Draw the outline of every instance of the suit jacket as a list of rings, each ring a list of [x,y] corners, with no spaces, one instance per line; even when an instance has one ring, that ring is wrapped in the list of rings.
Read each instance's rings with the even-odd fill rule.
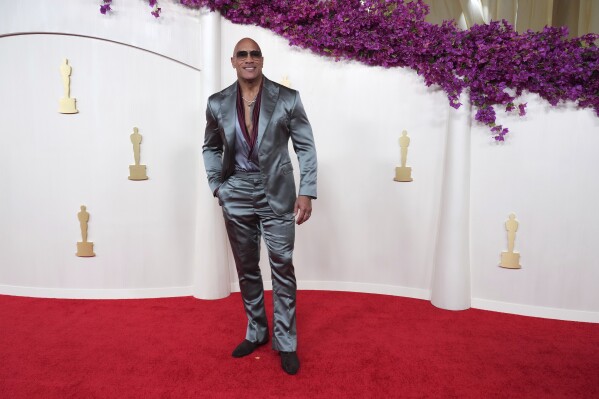
[[[312,131],[298,92],[263,77],[263,86],[256,146],[258,154],[260,172],[263,178],[266,196],[270,206],[277,215],[292,212],[296,198],[296,190],[292,166],[288,149],[288,141],[291,140],[299,161],[300,175],[299,194],[317,198],[317,159]],[[209,184],[213,194],[234,172],[235,138],[236,118],[237,81],[225,89],[209,97],[206,113],[206,125],[203,149],[203,156]]]

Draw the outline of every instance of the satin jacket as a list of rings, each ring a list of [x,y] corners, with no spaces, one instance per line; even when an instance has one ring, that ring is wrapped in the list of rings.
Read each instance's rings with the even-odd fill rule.
[[[266,197],[275,214],[280,215],[292,212],[296,198],[296,189],[288,145],[290,138],[299,161],[300,177],[299,194],[317,198],[317,156],[312,131],[298,92],[263,77],[263,86],[256,146],[258,154],[260,172],[263,178]],[[206,125],[203,152],[204,163],[210,187],[215,196],[217,190],[235,171],[234,155],[235,151],[236,103],[238,86],[236,82],[225,89],[209,97],[206,113]]]

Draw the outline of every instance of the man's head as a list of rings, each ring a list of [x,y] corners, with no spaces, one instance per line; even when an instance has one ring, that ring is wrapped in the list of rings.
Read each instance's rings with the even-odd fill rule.
[[[260,47],[253,39],[247,38],[243,38],[236,44],[231,61],[233,68],[236,69],[238,79],[250,82],[258,80],[262,77],[262,69],[264,60]]]

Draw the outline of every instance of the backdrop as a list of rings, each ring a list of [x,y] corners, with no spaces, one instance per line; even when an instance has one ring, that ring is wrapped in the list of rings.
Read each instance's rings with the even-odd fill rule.
[[[299,288],[374,292],[428,299],[458,286],[463,305],[531,315],[599,322],[599,267],[593,243],[599,235],[599,215],[593,208],[599,201],[599,184],[592,174],[599,162],[594,153],[599,144],[599,121],[590,110],[579,110],[568,104],[555,109],[533,95],[527,96],[527,117],[498,116],[511,130],[505,143],[496,144],[487,128],[473,124],[467,107],[451,110],[443,93],[429,87],[411,70],[377,68],[320,58],[300,49],[289,47],[284,40],[260,28],[234,25],[206,12],[191,11],[165,0],[161,19],[152,17],[145,1],[119,2],[113,15],[101,16],[97,5],[71,0],[51,6],[40,0],[14,1],[0,17],[0,83],[0,139],[0,293],[33,296],[123,298],[196,294],[200,298],[219,298],[236,289],[236,276],[225,238],[220,211],[207,186],[201,156],[206,95],[236,80],[229,60],[235,42],[248,35],[259,42],[265,55],[265,75],[277,82],[287,78],[293,88],[299,89],[313,127],[319,156],[319,194],[310,223],[298,227],[295,258]],[[500,253],[508,248],[504,222],[512,211],[520,222],[515,249],[521,253],[522,270],[498,268]],[[58,66],[67,57],[73,69],[71,95],[77,99],[79,115],[61,115],[56,111],[63,90]],[[143,136],[141,160],[148,168],[149,181],[127,181],[128,166],[134,162],[129,136],[136,125]],[[76,258],[75,252],[80,236],[77,212],[83,203],[91,214],[89,240],[95,243],[96,258]],[[410,183],[393,182],[394,169],[399,163],[399,136],[405,128],[411,138],[407,162],[415,180]],[[456,162],[466,171],[455,195],[446,188]],[[464,249],[459,270],[444,267],[452,245]],[[454,219],[445,217],[457,204],[461,210]],[[263,253],[263,273],[268,281],[270,272]],[[450,146],[458,131],[466,140]],[[439,240],[450,244],[440,250]]]

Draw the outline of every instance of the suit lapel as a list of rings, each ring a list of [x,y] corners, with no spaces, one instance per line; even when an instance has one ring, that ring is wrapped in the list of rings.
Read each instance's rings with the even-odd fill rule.
[[[278,87],[265,77],[263,77],[264,81],[263,91],[261,101],[260,112],[257,141],[255,146],[259,148],[261,142],[267,127],[268,127],[274,111],[276,103],[278,99],[279,91]]]
[[[229,145],[230,150],[234,148],[235,138],[235,134],[237,114],[236,110],[237,88],[237,82],[231,86],[231,90],[227,90],[227,95],[223,98],[220,110],[221,114],[222,126],[224,130],[226,139]]]

